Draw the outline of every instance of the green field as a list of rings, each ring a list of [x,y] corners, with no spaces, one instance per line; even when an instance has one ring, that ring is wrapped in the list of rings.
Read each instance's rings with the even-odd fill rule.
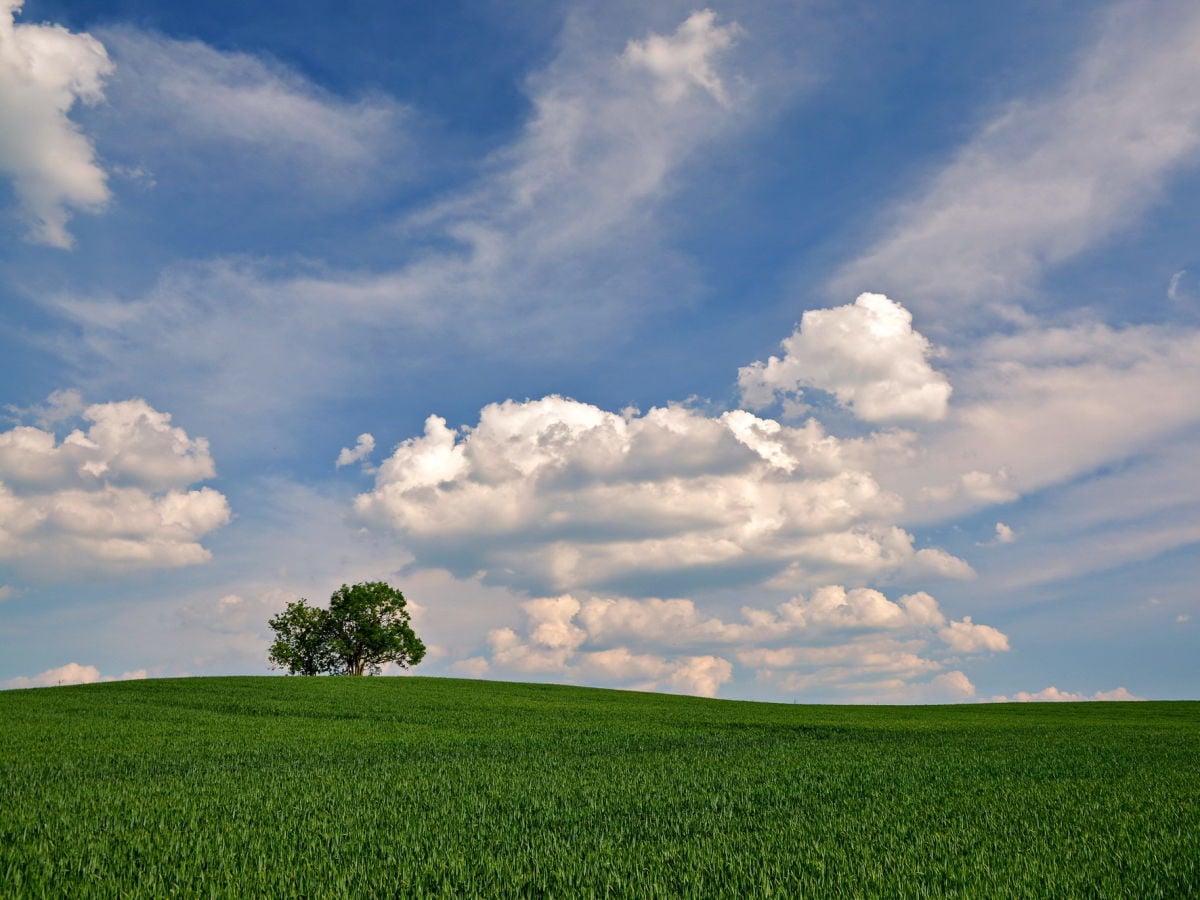
[[[761,704],[561,687],[417,678],[263,678],[167,680],[0,692],[0,896],[184,896],[868,896],[1175,897],[1200,894],[1200,702],[927,707],[838,707]]]

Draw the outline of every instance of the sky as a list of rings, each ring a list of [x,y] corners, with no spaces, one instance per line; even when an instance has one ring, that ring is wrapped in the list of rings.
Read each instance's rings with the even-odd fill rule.
[[[289,2],[176,4],[142,0],[0,0],[0,688],[17,688],[147,677],[267,674],[268,618],[298,597],[322,604],[339,584],[384,580],[403,590],[429,651],[418,674],[590,685],[776,702],[895,703],[1196,698],[1200,662],[1200,7],[1192,2],[764,2]]]

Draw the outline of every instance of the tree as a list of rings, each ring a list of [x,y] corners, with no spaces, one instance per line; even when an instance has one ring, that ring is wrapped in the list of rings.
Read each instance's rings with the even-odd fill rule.
[[[332,669],[334,659],[327,637],[327,611],[309,606],[304,598],[290,602],[284,611],[271,618],[268,623],[275,633],[276,638],[269,651],[269,660],[272,668],[287,668],[288,674],[315,675]]]
[[[340,588],[332,594],[328,610],[309,606],[307,600],[294,601],[267,622],[277,636],[269,651],[269,660],[273,668],[285,668],[289,674],[313,675],[324,672],[357,676],[379,673],[383,664],[391,662],[405,668],[418,664],[425,655],[426,647],[412,629],[403,593],[382,582],[368,582]]]

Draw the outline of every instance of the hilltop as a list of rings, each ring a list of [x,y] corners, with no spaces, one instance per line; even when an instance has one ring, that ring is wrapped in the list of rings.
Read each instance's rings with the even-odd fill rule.
[[[222,896],[521,895],[738,896],[844,892],[856,895],[962,894],[1180,896],[1200,887],[1200,702],[915,707],[836,707],[752,703],[556,686],[410,677],[373,679],[260,677],[154,680],[0,693],[0,868],[6,896],[208,894]]]

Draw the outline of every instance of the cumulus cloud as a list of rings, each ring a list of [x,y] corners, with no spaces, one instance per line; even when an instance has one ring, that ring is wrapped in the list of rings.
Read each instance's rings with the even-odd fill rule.
[[[575,649],[615,649],[661,655],[662,646],[721,656],[754,669],[779,690],[818,690],[835,683],[845,696],[899,698],[904,688],[884,689],[882,674],[863,679],[861,672],[894,667],[897,684],[929,684],[955,656],[1007,651],[1008,637],[970,617],[928,625],[919,637],[899,637],[866,613],[907,621],[904,603],[862,591],[934,577],[969,578],[975,574],[966,562],[936,547],[921,547],[900,522],[931,522],[1063,483],[1180,434],[1177,458],[1138,499],[1177,502],[1192,454],[1184,429],[1200,421],[1200,402],[1189,384],[1200,379],[1198,333],[1188,329],[1086,324],[1052,328],[1030,326],[984,340],[971,349],[971,367],[956,371],[956,404],[919,433],[884,429],[856,439],[833,437],[814,418],[793,426],[743,410],[707,415],[685,405],[617,413],[561,397],[490,404],[475,425],[456,429],[433,415],[422,434],[402,443],[378,471],[375,488],[356,499],[356,516],[374,531],[394,533],[421,565],[435,565],[532,595],[614,593],[641,600],[582,603],[568,623],[591,636]],[[817,665],[819,648],[762,644],[787,640],[780,611],[761,611],[758,622],[698,613],[688,600],[653,600],[662,596],[705,596],[746,588],[777,595],[847,583],[847,599],[831,604],[848,632],[860,626],[862,662]],[[1194,519],[1180,514],[1170,527],[1114,537],[1112,546],[1083,560],[1140,558],[1195,539]],[[826,591],[791,605],[813,627],[834,628],[834,613],[821,620]],[[657,633],[658,649],[626,642],[594,647],[586,642],[639,632]],[[989,591],[1005,579],[1030,576],[1029,566],[990,577]],[[1012,526],[997,522],[993,544],[1016,539]],[[615,623],[623,616],[641,623],[622,632]],[[767,656],[739,658],[730,647]],[[1138,467],[1123,466],[1119,476],[1131,478]],[[565,664],[541,654],[549,667]]]
[[[795,333],[783,341],[784,355],[740,368],[738,379],[744,403],[759,410],[780,399],[799,404],[805,387],[827,391],[864,421],[879,422],[904,419],[934,421],[945,418],[951,387],[945,377],[930,366],[931,344],[912,327],[912,316],[902,305],[881,294],[863,293],[851,305],[805,312]]]
[[[1186,2],[1114,4],[1099,35],[1062,86],[1041,96],[1013,101],[995,115],[916,196],[895,210],[893,227],[869,251],[846,266],[832,282],[841,293],[871,284],[907,297],[922,310],[976,309],[980,301],[1003,302],[1026,295],[1045,268],[1069,259],[1130,224],[1162,194],[1170,176],[1200,159],[1200,96],[1194,86],[1200,79],[1200,9]]]
[[[959,621],[948,621],[935,599],[922,591],[891,601],[878,591],[828,586],[813,593],[809,600],[796,598],[778,606],[776,622],[788,626],[757,646],[743,644],[735,655],[740,663],[755,670],[757,679],[792,694],[830,689],[861,702],[929,702],[973,697],[974,688],[962,671],[942,671],[955,654],[972,655],[1008,651],[1007,636],[990,626],[975,625],[969,616]]]
[[[456,674],[469,678],[482,678],[489,672],[490,665],[487,659],[481,656],[475,656],[456,661],[451,666],[451,670]]]
[[[853,680],[853,675],[840,685],[845,702],[895,705],[960,703],[977,701],[976,688],[967,675],[958,669],[931,676],[923,676],[919,678],[882,676],[876,680]]]
[[[71,662],[59,667],[53,668],[33,676],[20,676],[0,682],[0,689],[21,689],[43,687],[88,684],[103,682],[144,679],[149,676],[146,669],[126,672],[117,677],[104,677],[96,666]]]
[[[935,677],[933,681],[934,685],[957,699],[966,699],[974,697],[976,692],[975,686],[962,671],[951,671]]]
[[[1007,636],[994,627],[974,623],[969,615],[961,621],[951,622],[938,633],[941,638],[952,650],[962,653],[1001,652],[1010,650]]]
[[[187,565],[205,561],[211,556],[198,539],[228,521],[230,514],[225,496],[210,487],[187,491],[190,484],[213,477],[216,471],[205,439],[192,437],[171,423],[171,415],[155,410],[141,399],[90,405],[81,413],[89,427],[72,431],[60,442],[52,431],[21,425],[0,434],[0,558],[33,575],[53,577],[67,573]]]
[[[648,652],[635,652],[624,646],[607,647],[602,649],[580,649],[588,633],[572,621],[582,608],[580,602],[569,595],[555,598],[539,598],[522,604],[528,618],[527,633],[523,636],[511,628],[494,629],[489,635],[490,660],[469,661],[469,671],[483,672],[497,669],[503,672],[551,674],[571,680],[595,681],[642,690],[665,690],[713,697],[720,687],[732,678],[732,666],[727,660],[713,655],[671,656]]]
[[[76,103],[95,104],[103,98],[104,79],[113,71],[103,44],[88,34],[73,34],[61,26],[18,24],[14,21],[23,4],[22,0],[0,0],[0,170],[12,180],[14,191],[31,240],[59,248],[71,248],[73,240],[66,227],[72,210],[99,211],[111,197],[104,172],[96,162],[94,146],[69,116]]]
[[[992,698],[992,702],[1073,702],[1096,701],[1136,701],[1145,699],[1134,695],[1124,687],[1120,687],[1107,691],[1098,691],[1089,696],[1082,693],[1061,690],[1053,685],[1036,692],[1019,692],[1011,697],[1000,696]]]
[[[875,589],[853,589],[848,591],[840,586],[827,586],[814,592],[806,604],[798,598],[783,607],[789,617],[806,624],[845,628],[884,629],[941,625],[945,620],[934,598],[924,592],[903,596],[895,604]]]
[[[14,422],[30,420],[43,429],[50,428],[56,424],[81,415],[86,407],[81,393],[76,389],[54,390],[46,399],[45,402],[27,407],[20,407],[10,404],[5,407]]]
[[[336,467],[339,468],[361,462],[366,463],[375,449],[375,438],[369,433],[364,433],[359,435],[353,448],[347,448],[343,447],[340,451],[336,461]]]
[[[464,660],[464,673],[534,673],[651,689],[665,687],[711,696],[734,675],[731,656],[765,682],[787,692],[825,690],[884,692],[893,698],[908,690],[910,698],[972,695],[974,690],[962,672],[942,672],[949,654],[974,655],[1008,650],[1007,638],[998,630],[965,620],[948,622],[935,599],[922,591],[891,600],[878,591],[826,585],[807,598],[798,595],[772,609],[743,606],[738,622],[702,612],[691,599],[562,596],[538,598],[521,604],[527,618],[523,634],[508,626],[492,630],[488,639],[490,654]]]
[[[954,577],[970,576],[969,566],[940,550],[914,548],[912,536],[888,522],[901,508],[855,461],[865,445],[832,438],[814,419],[794,428],[737,409],[715,417],[679,405],[618,414],[556,395],[538,400],[492,404],[482,409],[478,425],[455,432],[438,416],[428,418],[424,435],[404,441],[379,468],[374,489],[356,498],[355,513],[367,525],[396,531],[424,564],[443,566],[465,577],[482,571],[488,580],[536,592],[610,587],[656,594],[663,583],[685,586],[715,576],[748,584],[772,577],[796,586],[839,574],[876,578],[903,571]]]

